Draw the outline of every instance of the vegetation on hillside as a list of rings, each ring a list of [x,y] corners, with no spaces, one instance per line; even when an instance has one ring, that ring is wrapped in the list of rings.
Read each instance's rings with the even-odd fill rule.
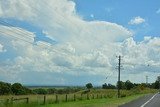
[[[19,83],[9,84],[11,83],[1,82],[0,80],[0,95],[12,95],[10,94],[18,95],[35,94],[43,94],[41,95],[50,94],[66,94],[75,93],[80,91],[84,89],[86,88],[78,87],[69,87],[60,89],[52,88],[40,88],[30,89],[26,87],[25,87]],[[134,89],[140,90],[144,90],[146,88],[155,89],[159,89],[159,81],[158,79],[153,83],[147,83],[149,84],[143,83],[132,83],[132,82],[128,80],[124,82],[122,81],[120,81],[119,86],[121,90],[136,90]],[[110,84],[105,84],[107,83],[103,84],[102,83],[102,87],[98,87],[98,88],[107,89],[116,89],[118,85],[117,86]],[[92,83],[88,83],[87,82],[86,87],[87,90],[84,90],[83,92],[84,94],[90,92],[90,89],[95,88],[97,88],[92,85]]]

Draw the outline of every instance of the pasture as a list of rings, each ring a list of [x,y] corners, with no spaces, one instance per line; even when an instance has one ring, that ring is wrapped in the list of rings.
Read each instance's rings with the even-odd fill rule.
[[[8,95],[0,96],[0,107],[53,107],[51,106],[56,107],[98,107],[96,106],[105,107],[103,106],[115,107],[119,105],[130,101],[142,96],[146,94],[152,93],[156,93],[157,91],[158,90],[150,89],[140,90],[136,89],[128,90],[121,90],[121,98],[117,98],[117,90],[111,89],[93,89],[88,92],[87,92],[84,90],[75,93],[69,94],[58,94],[40,95],[21,95],[17,96],[13,95]]]

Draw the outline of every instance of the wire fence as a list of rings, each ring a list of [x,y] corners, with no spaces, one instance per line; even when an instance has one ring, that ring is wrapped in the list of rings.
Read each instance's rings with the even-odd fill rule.
[[[14,104],[12,105],[17,104],[23,103],[25,104],[36,103],[42,105],[48,104],[52,104],[56,103],[54,104],[58,103],[56,104],[63,102],[70,102],[75,101],[86,100],[99,99],[108,98],[110,97],[106,94],[59,94],[55,95],[36,95],[20,96],[15,96],[10,98],[4,99],[0,99],[0,105],[1,105],[5,106],[3,105]]]

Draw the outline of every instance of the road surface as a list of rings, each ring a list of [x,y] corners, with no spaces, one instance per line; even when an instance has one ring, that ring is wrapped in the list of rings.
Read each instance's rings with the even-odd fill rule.
[[[153,94],[147,95],[138,99],[123,105],[119,106],[120,107],[160,107],[160,94],[156,93],[158,94]]]

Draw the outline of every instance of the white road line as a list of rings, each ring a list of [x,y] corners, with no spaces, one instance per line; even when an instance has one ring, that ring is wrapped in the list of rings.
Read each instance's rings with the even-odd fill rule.
[[[145,107],[145,105],[147,105],[157,94],[154,95],[154,96],[142,105],[139,107]]]

